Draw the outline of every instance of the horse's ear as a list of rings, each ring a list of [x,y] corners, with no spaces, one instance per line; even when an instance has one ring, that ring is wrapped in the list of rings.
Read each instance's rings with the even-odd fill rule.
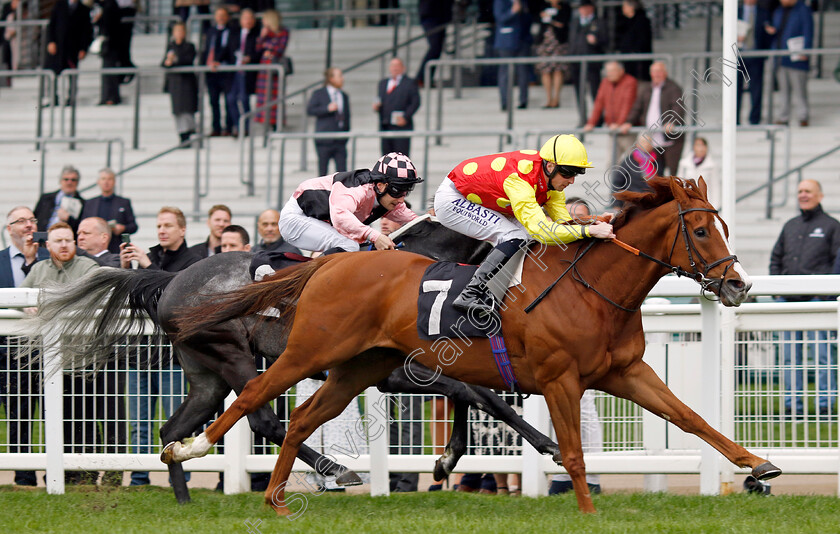
[[[700,192],[704,198],[708,199],[707,189],[707,185],[705,181],[702,176],[699,176],[697,181],[698,187],[698,188]]]
[[[689,201],[688,194],[685,189],[685,183],[680,179],[676,177],[672,176],[670,179],[670,186],[674,199],[676,199],[680,205],[686,205]]]

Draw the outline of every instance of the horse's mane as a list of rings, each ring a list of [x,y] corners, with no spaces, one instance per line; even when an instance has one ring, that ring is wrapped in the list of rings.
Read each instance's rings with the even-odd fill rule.
[[[696,181],[692,179],[682,179],[674,176],[668,177],[656,176],[646,181],[649,190],[641,192],[624,191],[616,193],[613,196],[624,204],[622,210],[617,214],[613,224],[614,228],[619,228],[626,224],[632,217],[640,212],[656,208],[675,199],[671,187],[671,183],[675,182],[684,188],[689,197],[707,201],[707,197],[700,189]]]

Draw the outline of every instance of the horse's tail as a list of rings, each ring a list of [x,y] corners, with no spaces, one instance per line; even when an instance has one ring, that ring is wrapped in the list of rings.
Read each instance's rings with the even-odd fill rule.
[[[162,292],[177,273],[154,270],[129,270],[102,268],[73,284],[40,292],[37,315],[21,321],[25,339],[22,347],[18,352],[19,357],[33,356],[40,350],[58,349],[64,369],[98,370],[118,355],[114,347],[115,341],[143,334],[149,316],[158,330],[157,302]]]
[[[288,333],[295,310],[295,306],[307,282],[319,268],[332,258],[329,256],[286,268],[258,282],[247,285],[232,291],[218,294],[209,301],[194,307],[182,307],[176,310],[174,322],[176,327],[175,340],[181,341],[194,336],[216,325],[235,318],[258,314],[276,307],[276,313],[269,315],[279,319],[283,329]]]

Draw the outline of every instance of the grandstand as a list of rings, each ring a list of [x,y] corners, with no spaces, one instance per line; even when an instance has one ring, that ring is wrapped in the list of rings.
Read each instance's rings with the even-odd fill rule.
[[[139,149],[131,148],[136,82],[122,87],[123,106],[98,108],[100,76],[85,73],[80,77],[76,131],[77,137],[122,138],[125,144],[124,163],[127,167],[173,146],[177,142],[168,96],[162,92],[162,75],[143,76],[140,84]],[[309,140],[305,158],[307,170],[301,170],[301,141],[290,141],[284,154],[285,190],[282,197],[277,196],[278,150],[274,151],[271,198],[267,198],[266,152],[257,138],[255,196],[247,196],[247,188],[239,182],[239,144],[231,138],[214,138],[200,156],[203,177],[207,160],[210,172],[198,213],[219,202],[231,206],[235,222],[254,232],[253,216],[265,207],[278,205],[278,198],[286,198],[300,181],[316,174],[316,156]],[[156,243],[153,216],[162,204],[176,205],[188,212],[193,211],[196,155],[194,150],[178,150],[125,174],[120,193],[132,199],[141,227],[134,241],[145,248]],[[73,151],[65,144],[48,144],[45,162],[34,144],[3,144],[4,196],[6,205],[33,205],[38,196],[42,164],[45,169],[47,191],[55,189],[60,167],[69,162],[82,169],[82,187],[93,186],[97,170],[105,164],[104,145],[79,143]],[[808,88],[812,109],[811,127],[791,127],[789,161],[786,160],[784,135],[777,135],[774,166],[776,175],[840,144],[840,108],[836,107],[838,86],[831,74],[838,56],[827,56],[823,61],[824,78],[810,80]],[[795,175],[774,189],[777,201],[788,190],[787,205],[774,210],[771,220],[765,219],[765,192],[761,192],[740,203],[734,220],[729,216],[730,229],[736,229],[736,249],[749,273],[766,274],[770,250],[783,222],[795,213]],[[443,129],[480,130],[504,129],[507,117],[499,111],[497,87],[466,87],[458,101],[450,89],[444,92]],[[24,140],[35,136],[37,79],[17,78],[11,88],[0,89],[0,119],[3,125],[2,140]],[[293,29],[287,54],[294,59],[295,73],[288,81],[288,94],[319,80],[323,69],[327,29]],[[388,48],[394,32],[387,27],[336,28],[333,32],[333,64],[344,68]],[[563,89],[561,109],[548,111],[540,109],[544,103],[542,87],[533,86],[528,109],[515,111],[514,130],[564,130],[578,125],[573,89],[569,86]],[[432,145],[429,156],[429,194],[456,163],[471,155],[496,151],[499,145],[496,137],[444,137],[441,146]],[[737,190],[739,195],[767,181],[770,147],[765,131],[744,132],[738,133]],[[371,110],[375,85],[383,70],[383,63],[377,59],[347,73],[345,88],[351,98],[354,132],[376,131],[375,115]],[[705,19],[691,18],[684,21],[680,30],[664,29],[653,50],[676,55],[704,49]],[[840,212],[840,191],[835,154],[808,167],[802,176],[823,181],[826,210]],[[135,34],[132,55],[138,67],[152,67],[160,64],[166,41],[164,34]],[[289,99],[286,132],[312,131],[311,121],[306,121],[304,97],[300,94]],[[607,136],[591,134],[586,141],[597,167],[590,180],[607,168]],[[708,126],[720,125],[719,89],[705,89],[706,105],[699,114]],[[369,166],[379,156],[378,139],[358,139],[356,166]],[[826,48],[840,43],[840,13],[826,13],[824,41]],[[409,75],[413,75],[427,44],[421,37],[410,48]],[[188,224],[188,243],[204,240],[207,228],[201,221]],[[70,110],[60,117],[56,108],[55,136],[69,131]],[[712,157],[721,162],[720,132],[708,132]],[[100,69],[100,59],[92,55],[81,63],[83,72]],[[423,160],[423,139],[415,139],[411,156],[417,162]],[[418,129],[424,126],[426,108],[433,103],[425,100],[419,114]],[[677,67],[671,76],[681,83],[688,78]],[[569,190],[569,194],[585,195],[579,183]],[[712,35],[719,35],[720,17],[715,18]],[[410,34],[420,37],[422,30],[415,23]],[[207,130],[211,112],[205,100]],[[414,194],[415,207],[423,204],[418,193]],[[111,166],[120,167],[116,152]],[[470,69],[465,69],[465,79],[473,79]],[[716,38],[712,48],[720,50],[720,40]],[[476,49],[468,39],[466,48]]]

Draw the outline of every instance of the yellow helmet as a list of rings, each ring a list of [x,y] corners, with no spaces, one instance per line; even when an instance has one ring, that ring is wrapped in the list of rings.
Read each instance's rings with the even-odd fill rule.
[[[586,150],[583,144],[573,135],[566,134],[564,135],[556,135],[550,138],[542,147],[539,152],[540,157],[547,162],[552,162],[559,166],[566,166],[584,168],[593,168],[592,164],[588,159]]]

